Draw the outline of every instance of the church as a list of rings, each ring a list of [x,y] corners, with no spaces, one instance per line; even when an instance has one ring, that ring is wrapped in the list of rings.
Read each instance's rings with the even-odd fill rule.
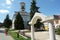
[[[28,28],[28,22],[30,19],[30,14],[25,11],[25,3],[24,2],[20,2],[20,7],[21,5],[20,10],[19,12],[23,19],[24,23],[24,27],[25,29]],[[15,12],[14,16],[13,14],[12,25],[12,29],[14,29],[14,24],[15,16],[16,16],[18,12]]]
[[[46,20],[50,20],[50,22],[52,22],[55,27],[56,28],[60,28],[60,15],[57,15],[47,16],[42,13],[39,13],[39,15],[43,20],[42,21]],[[30,14],[29,13],[25,11],[25,4],[26,3],[22,2],[20,4],[21,8],[20,6],[20,11],[19,12],[23,19],[24,23],[24,27],[25,29],[29,28],[28,23],[30,20]],[[12,19],[12,29],[14,29],[14,24],[15,16],[16,16],[18,12],[15,12],[15,13]],[[48,25],[48,21],[44,22],[45,31],[46,30],[50,29],[49,28]]]

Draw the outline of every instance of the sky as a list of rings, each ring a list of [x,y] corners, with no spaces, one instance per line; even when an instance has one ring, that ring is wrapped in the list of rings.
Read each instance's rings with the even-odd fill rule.
[[[29,13],[30,12],[30,8],[32,0],[0,0],[0,22],[3,22],[6,17],[6,16],[8,13],[11,20],[14,14],[15,14],[15,10],[16,12],[20,11],[20,2],[25,2],[26,5],[25,6],[27,12]],[[60,15],[60,0],[36,0],[36,3],[38,4],[36,4],[39,8],[40,6],[39,11],[41,12],[45,15],[47,16],[56,15]]]

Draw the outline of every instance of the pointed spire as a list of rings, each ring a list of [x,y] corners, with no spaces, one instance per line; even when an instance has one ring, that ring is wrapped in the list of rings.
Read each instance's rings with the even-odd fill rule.
[[[36,4],[36,0],[32,0],[32,4]]]
[[[36,0],[33,0],[33,2],[36,2]]]

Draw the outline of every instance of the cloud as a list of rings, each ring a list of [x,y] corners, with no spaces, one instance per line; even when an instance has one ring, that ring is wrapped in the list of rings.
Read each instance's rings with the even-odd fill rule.
[[[10,5],[11,4],[12,4],[11,0],[6,0],[6,4]]]
[[[1,8],[6,8],[10,9],[12,6],[11,5],[7,5],[3,3],[1,4]]]
[[[11,3],[15,0],[6,0],[6,4],[11,5],[9,4],[13,4]]]
[[[0,10],[0,14],[1,13],[5,14],[4,13],[6,14],[10,12],[7,10]]]
[[[15,0],[10,0],[13,1]]]

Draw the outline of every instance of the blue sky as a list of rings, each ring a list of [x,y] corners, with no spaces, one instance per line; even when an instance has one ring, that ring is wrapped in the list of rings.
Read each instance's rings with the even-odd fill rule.
[[[9,14],[10,19],[12,19],[13,16],[15,11],[20,11],[20,2],[25,2],[26,4],[26,10],[29,14],[30,10],[30,8],[31,2],[32,0],[0,0],[0,22],[3,22],[7,14]],[[55,15],[53,14],[58,15],[60,15],[60,0],[36,0],[38,8],[39,7],[40,7],[39,11],[48,16]]]

